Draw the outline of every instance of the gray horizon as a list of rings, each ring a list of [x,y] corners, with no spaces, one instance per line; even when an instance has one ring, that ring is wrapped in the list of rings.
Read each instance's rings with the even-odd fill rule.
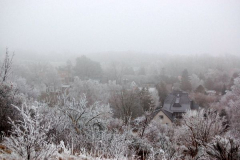
[[[214,55],[225,54],[231,54],[240,55],[240,1],[235,0],[193,1],[188,0],[180,1],[155,0],[149,1],[138,0],[128,1],[127,0],[117,1],[103,0],[105,1],[91,0],[86,0],[80,1],[74,0],[70,1],[64,0],[38,1],[20,0],[0,0],[0,18],[1,22],[0,29],[0,52],[4,52],[6,47],[15,52],[25,52],[43,54],[81,54],[109,52],[118,53],[128,51],[128,52],[180,54],[210,54]]]

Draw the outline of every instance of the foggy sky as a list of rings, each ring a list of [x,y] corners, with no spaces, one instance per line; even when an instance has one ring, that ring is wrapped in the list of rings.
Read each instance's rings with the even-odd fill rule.
[[[199,54],[203,53],[216,54],[228,53],[235,54],[240,54],[240,0],[188,0],[111,0],[0,0],[0,52],[4,52],[6,47],[8,47],[16,52],[21,51],[29,51],[41,53],[81,53],[118,51],[129,51],[155,53],[194,54]]]

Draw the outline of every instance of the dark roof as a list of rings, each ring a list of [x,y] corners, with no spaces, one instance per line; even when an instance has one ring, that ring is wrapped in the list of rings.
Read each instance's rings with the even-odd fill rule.
[[[163,110],[161,110],[172,122],[174,119],[173,114],[167,111]]]
[[[173,93],[172,93],[168,95],[164,102],[163,109],[163,110],[167,111],[171,113],[178,112],[186,112],[186,111],[191,109],[191,105],[190,100],[188,96],[188,93],[178,91]]]

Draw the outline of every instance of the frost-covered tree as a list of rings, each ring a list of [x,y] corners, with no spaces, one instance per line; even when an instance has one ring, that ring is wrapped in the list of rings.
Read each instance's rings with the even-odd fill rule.
[[[149,112],[145,111],[143,116],[137,118],[133,120],[132,124],[133,128],[133,129],[137,130],[135,132],[137,131],[138,136],[141,138],[143,138],[145,134],[145,132],[151,120],[151,113],[153,112]]]
[[[168,92],[166,86],[167,85],[163,82],[159,83],[161,84],[156,85],[156,89],[158,90],[159,100],[160,101],[162,106],[163,106],[165,98],[167,97]]]
[[[174,138],[176,142],[179,146],[179,150],[184,158],[185,157],[199,158],[205,155],[204,147],[213,140],[213,138],[217,135],[223,135],[226,130],[225,118],[220,116],[218,112],[211,110],[202,110],[198,111],[189,111],[184,115],[180,126],[176,129]]]
[[[102,131],[106,129],[112,116],[112,112],[109,105],[99,104],[101,103],[88,104],[87,100],[85,95],[84,95],[76,99],[66,96],[61,96],[59,102],[60,102],[57,108],[60,112],[58,116],[61,123],[57,125],[56,134],[62,137],[66,140],[68,145],[73,145],[74,150],[80,151],[82,147],[89,150],[93,147],[92,141],[98,132],[97,130]],[[68,135],[63,135],[62,133],[66,133]]]
[[[121,159],[132,156],[131,154],[132,154],[129,149],[129,146],[132,142],[132,138],[130,132],[125,127],[124,132],[120,132],[114,131],[115,132],[105,130],[100,132],[98,131],[100,133],[95,132],[95,135],[92,140],[92,147],[91,149],[93,153],[100,157],[112,158]]]
[[[154,88],[155,89],[152,89],[149,91],[153,101],[154,105],[155,108],[159,106],[160,102],[159,101],[159,97],[158,90]]]
[[[216,136],[211,143],[209,143],[206,147],[206,151],[209,157],[209,159],[213,159],[224,160],[235,160],[240,159],[240,148],[239,144],[237,144],[235,139],[234,138],[226,137]]]
[[[175,154],[176,152],[174,142],[172,141],[173,137],[174,130],[173,130],[172,126],[168,126],[160,124],[160,123],[155,121],[151,121],[151,117],[152,113],[148,114],[145,113],[145,115],[141,117],[136,118],[132,123],[132,129],[135,136],[134,139],[133,144],[131,144],[135,149],[137,154],[142,157],[144,157],[148,159],[163,159],[163,157],[166,159],[171,160],[175,158]]]
[[[11,72],[12,66],[13,54],[10,58],[9,52],[8,54],[8,49],[6,49],[5,57],[4,60],[1,65],[2,65],[0,70],[0,74],[1,82],[2,82],[6,81],[9,76],[10,72]]]
[[[221,98],[220,105],[225,108],[229,116],[230,120],[230,131],[233,137],[234,136],[235,138],[239,138],[240,132],[240,98],[239,100],[240,94],[240,77],[237,77],[234,81],[234,85],[232,86],[231,91],[229,91]]]
[[[111,117],[112,112],[109,105],[101,105],[98,103],[97,102],[92,105],[88,105],[87,103],[88,103],[85,95],[84,95],[78,100],[73,99],[71,100],[67,100],[72,98],[65,99],[65,96],[63,99],[63,106],[59,108],[63,113],[69,120],[78,134],[79,134],[85,131],[87,127],[96,125],[99,127],[101,127],[103,121],[107,121],[108,118]]]
[[[141,105],[140,101],[139,92],[140,92],[138,88],[137,89],[129,90],[124,89],[119,91],[113,92],[112,91],[110,102],[110,104],[113,109],[114,115],[119,118],[121,118],[124,122],[126,124],[130,118],[134,119],[140,116],[144,113],[144,111]]]
[[[88,102],[88,104],[92,104],[97,101],[100,103],[105,104],[107,104],[108,103],[111,96],[111,93],[117,91],[121,89],[121,86],[114,83],[110,81],[106,84],[99,83],[98,81],[92,80],[83,81],[79,79],[76,78],[72,84],[71,83],[71,87],[69,90],[69,94],[71,97],[76,99],[80,97],[84,94],[85,94]]]
[[[38,108],[25,105],[24,105],[20,108],[13,106],[15,108],[19,111],[21,115],[21,119],[17,121],[14,121],[10,119],[10,124],[12,125],[11,134],[10,136],[6,136],[4,139],[4,145],[6,145],[9,149],[15,153],[20,157],[24,159],[30,160],[31,159],[41,159],[48,158],[54,151],[54,147],[52,147],[50,139],[47,134],[51,128],[51,124],[52,122],[49,118],[47,121],[43,121],[41,114],[39,114]]]
[[[29,99],[33,98],[35,100],[40,96],[40,92],[36,87],[32,86],[31,86],[28,84],[26,79],[22,77],[14,76],[11,77],[12,84],[14,87],[15,91],[19,93],[24,94],[25,97]]]
[[[60,78],[58,74],[56,69],[53,66],[49,65],[48,64],[46,71],[41,74],[43,75],[41,75],[43,79],[42,80],[44,84],[48,87],[50,86],[54,87],[55,90],[59,88],[61,83]]]
[[[11,104],[17,105],[21,105],[23,100],[25,97],[21,94],[19,94],[15,88],[14,84],[9,82],[4,82],[0,84],[0,132],[2,132],[2,131],[6,133],[7,131],[11,129],[11,124],[8,123],[8,117],[9,117],[14,120],[17,119],[18,119],[18,112],[12,106],[11,108]]]
[[[193,74],[190,76],[190,80],[192,87],[193,90],[196,90],[198,86],[203,85],[203,80],[202,80],[195,74]]]
[[[37,63],[23,63],[15,64],[15,66],[13,66],[13,72],[16,78],[17,77],[21,77],[25,79],[26,79],[26,83],[33,88],[34,88],[40,91],[41,92],[46,92],[46,88],[52,86],[50,87],[54,87],[54,89],[58,89],[56,88],[60,87],[60,78],[58,73],[56,69],[52,65],[48,63],[39,62]]]
[[[195,103],[196,102],[199,106],[203,108],[208,108],[212,106],[210,105],[212,105],[216,102],[218,97],[214,95],[207,95],[203,93],[201,93],[195,92],[197,93],[193,93],[190,95],[193,99]]]

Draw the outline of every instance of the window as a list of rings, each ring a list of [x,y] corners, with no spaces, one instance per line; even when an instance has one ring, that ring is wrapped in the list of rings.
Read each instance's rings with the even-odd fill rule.
[[[182,118],[182,113],[174,113],[174,117],[180,119]]]
[[[164,118],[163,115],[159,115],[159,118],[162,119]]]

